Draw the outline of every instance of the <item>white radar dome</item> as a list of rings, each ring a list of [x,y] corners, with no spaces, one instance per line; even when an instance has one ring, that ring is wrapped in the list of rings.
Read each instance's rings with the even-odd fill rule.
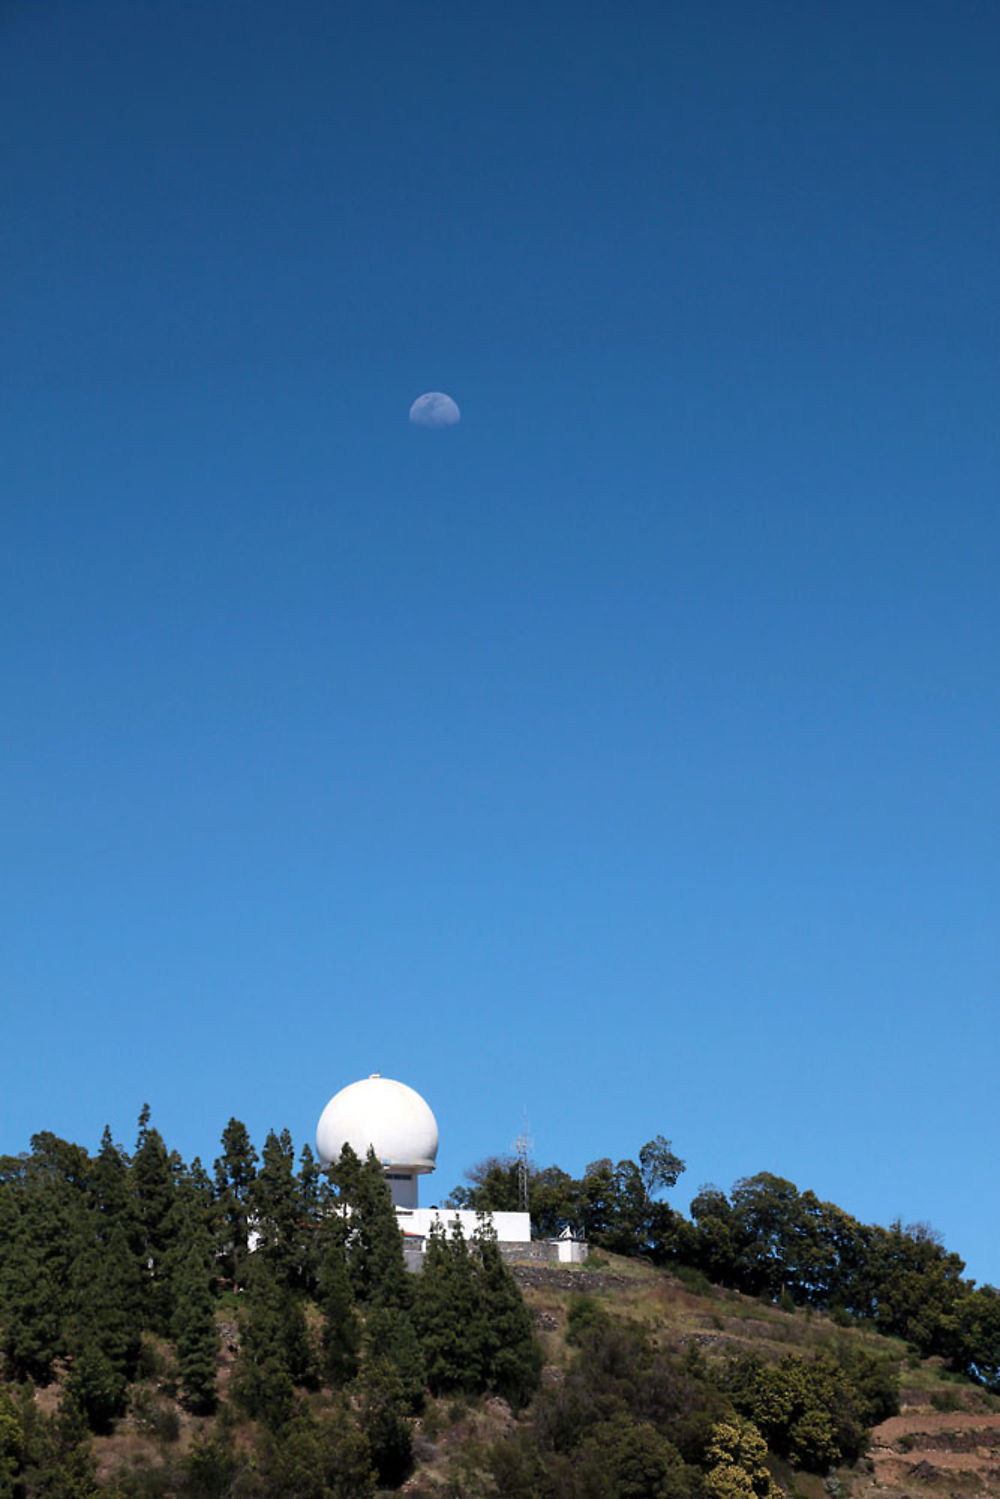
[[[363,1161],[371,1147],[383,1166],[403,1168],[415,1174],[434,1171],[438,1146],[438,1126],[430,1107],[415,1090],[400,1082],[374,1074],[344,1088],[329,1101],[319,1119],[316,1137],[318,1153],[324,1165],[338,1160],[346,1142]]]

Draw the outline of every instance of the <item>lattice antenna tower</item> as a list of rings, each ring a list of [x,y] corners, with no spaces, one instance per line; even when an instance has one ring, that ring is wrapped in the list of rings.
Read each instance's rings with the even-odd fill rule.
[[[529,1132],[526,1107],[523,1114],[521,1131],[514,1143],[517,1161],[517,1179],[519,1206],[521,1210],[527,1212],[529,1208],[529,1166],[531,1154],[534,1144]]]

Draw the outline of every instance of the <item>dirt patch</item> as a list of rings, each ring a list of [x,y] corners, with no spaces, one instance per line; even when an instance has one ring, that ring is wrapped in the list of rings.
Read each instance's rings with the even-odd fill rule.
[[[979,1495],[1000,1495],[997,1481],[1000,1474],[1000,1413],[940,1412],[924,1410],[907,1412],[889,1419],[875,1429],[869,1454],[875,1485],[885,1496],[895,1493],[913,1499],[915,1492],[934,1493],[945,1499],[959,1499],[955,1484]]]
[[[1000,1413],[986,1413],[962,1412],[946,1413],[923,1411],[891,1417],[877,1427],[874,1434],[875,1441],[887,1444],[898,1441],[900,1437],[906,1437],[975,1431],[994,1434],[1000,1444]]]

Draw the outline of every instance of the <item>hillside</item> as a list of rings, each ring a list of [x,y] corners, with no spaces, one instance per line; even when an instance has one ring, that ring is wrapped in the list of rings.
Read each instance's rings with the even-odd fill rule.
[[[697,1275],[685,1278],[612,1255],[598,1256],[607,1267],[551,1270],[515,1266],[514,1273],[531,1310],[546,1353],[546,1377],[552,1379],[566,1363],[566,1313],[572,1297],[584,1293],[600,1300],[614,1316],[636,1320],[651,1329],[656,1340],[679,1352],[696,1347],[711,1366],[746,1352],[774,1362],[791,1352],[806,1359],[845,1344],[858,1346],[889,1362],[898,1375],[900,1413],[874,1426],[868,1451],[859,1463],[823,1479],[771,1459],[773,1474],[784,1489],[813,1499],[832,1494],[837,1499],[857,1499],[877,1492],[884,1499],[912,1499],[916,1496],[1000,1495],[1000,1398],[971,1381],[943,1370],[940,1359],[920,1360],[901,1342],[855,1326],[843,1327],[824,1315],[800,1309],[792,1311],[705,1283]]]
[[[592,1299],[617,1322],[642,1326],[656,1345],[689,1358],[695,1349],[711,1370],[747,1353],[773,1363],[790,1354],[808,1359],[850,1346],[887,1362],[899,1377],[900,1413],[875,1426],[866,1456],[825,1476],[798,1470],[771,1454],[767,1465],[780,1488],[803,1499],[907,1499],[1000,1494],[1000,1398],[941,1369],[938,1360],[919,1360],[900,1342],[860,1328],[840,1326],[821,1314],[785,1310],[749,1297],[613,1255],[601,1255],[598,1268],[512,1266],[544,1353],[542,1389],[559,1386],[575,1353],[567,1338],[570,1308],[583,1297]],[[224,1403],[213,1418],[191,1416],[173,1393],[171,1347],[166,1341],[147,1339],[142,1372],[133,1389],[128,1411],[111,1434],[94,1438],[97,1482],[104,1492],[128,1497],[260,1493],[235,1473],[225,1489],[206,1471],[203,1487],[192,1487],[181,1477],[192,1450],[223,1433],[239,1452],[250,1453],[259,1432]],[[517,1416],[502,1398],[457,1393],[430,1399],[414,1423],[414,1471],[398,1490],[417,1499],[465,1499],[492,1493],[513,1498],[544,1490],[498,1485],[483,1456],[531,1431],[536,1417],[531,1406]],[[220,1396],[229,1396],[240,1341],[238,1317],[230,1307],[216,1313],[221,1336],[218,1363]],[[35,1394],[39,1409],[51,1413],[58,1409],[64,1369],[57,1380]]]
[[[583,1223],[595,1247],[584,1267],[506,1262],[486,1220],[469,1242],[458,1227],[432,1230],[417,1276],[406,1272],[401,1231],[380,1160],[345,1149],[336,1165],[321,1169],[306,1148],[297,1167],[290,1135],[270,1133],[259,1157],[239,1120],[227,1124],[213,1175],[171,1153],[143,1110],[136,1150],[129,1156],[106,1135],[97,1155],[46,1133],[34,1137],[30,1154],[0,1159],[0,1499],[367,1499],[380,1489],[427,1499],[729,1499],[859,1499],[876,1489],[890,1498],[1000,1493],[1000,1293],[964,1280],[962,1262],[923,1228],[866,1226],[767,1173],[735,1184],[731,1196],[705,1188],[689,1223],[653,1195],[684,1166],[660,1137],[642,1149],[639,1162],[595,1162],[578,1182],[553,1168],[530,1177],[534,1223]],[[510,1167],[492,1164],[469,1192],[472,1209],[500,1207],[474,1197],[511,1191]]]

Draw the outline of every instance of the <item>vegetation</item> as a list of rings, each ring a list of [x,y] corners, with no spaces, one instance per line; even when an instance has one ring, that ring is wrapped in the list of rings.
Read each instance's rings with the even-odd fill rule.
[[[337,1167],[323,1173],[307,1150],[296,1168],[290,1136],[270,1133],[259,1155],[240,1121],[228,1122],[212,1180],[197,1160],[189,1166],[167,1148],[144,1107],[131,1156],[104,1135],[96,1156],[46,1133],[33,1138],[30,1154],[0,1159],[0,1344],[5,1382],[0,1384],[0,1495],[73,1499],[98,1492],[317,1496],[362,1495],[402,1482],[412,1470],[412,1423],[430,1390],[500,1395],[516,1408],[531,1400],[542,1361],[522,1298],[490,1235],[431,1244],[424,1275],[413,1277],[404,1269],[403,1240],[379,1161],[345,1152]],[[206,1425],[173,1465],[167,1491],[150,1472],[99,1484],[94,1442],[126,1424],[174,1442],[181,1431],[177,1408]],[[225,1391],[220,1387],[220,1327],[233,1310],[236,1349]]]
[[[599,1248],[704,1276],[706,1284],[717,1284],[791,1306],[805,1306],[830,1313],[843,1323],[864,1322],[884,1334],[905,1339],[923,1357],[940,1357],[952,1369],[1000,1392],[1000,1291],[963,1278],[964,1262],[924,1225],[864,1225],[840,1208],[768,1172],[737,1181],[729,1195],[714,1186],[703,1187],[692,1203],[690,1221],[654,1196],[658,1187],[673,1185],[685,1167],[662,1136],[642,1148],[638,1162],[597,1160],[576,1180],[556,1167],[530,1173],[529,1198],[533,1222],[543,1234],[556,1234],[568,1226]],[[470,1170],[468,1184],[452,1193],[454,1205],[491,1210],[511,1209],[518,1204],[517,1162],[509,1158],[493,1158]]]
[[[920,1369],[939,1412],[961,1409],[970,1377],[984,1393],[1000,1389],[1000,1293],[964,1280],[962,1262],[925,1229],[868,1227],[769,1174],[699,1193],[688,1221],[661,1201],[685,1167],[662,1136],[642,1148],[636,1161],[596,1161],[578,1181],[555,1167],[530,1173],[531,1213],[543,1236],[573,1225],[600,1251],[562,1290],[534,1295],[546,1346],[535,1336],[533,1316],[490,1231],[433,1233],[419,1277],[406,1273],[401,1235],[379,1161],[350,1153],[325,1171],[284,1132],[269,1134],[259,1153],[239,1120],[227,1124],[213,1173],[169,1150],[144,1107],[131,1153],[105,1133],[95,1154],[43,1132],[25,1155],[0,1160],[0,1499],[175,1496],[179,1499],[353,1499],[407,1483],[411,1494],[556,1499],[758,1499],[859,1462],[873,1427],[898,1409],[900,1367],[931,1354],[962,1386]],[[484,1210],[517,1206],[517,1163],[496,1159],[473,1169],[455,1204]],[[666,1286],[677,1304],[711,1307],[692,1327],[667,1337],[662,1316]],[[791,1323],[815,1333],[791,1347],[786,1336]],[[767,1335],[722,1332],[756,1325]]]

